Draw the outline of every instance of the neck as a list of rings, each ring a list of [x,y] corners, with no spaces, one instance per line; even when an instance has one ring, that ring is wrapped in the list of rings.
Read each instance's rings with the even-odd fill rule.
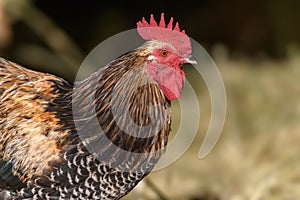
[[[76,128],[80,137],[87,149],[101,160],[108,160],[110,165],[118,159],[117,165],[120,165],[118,157],[124,160],[128,160],[128,155],[132,159],[132,154],[137,155],[140,159],[140,154],[146,155],[145,159],[154,158],[158,159],[163,151],[167,141],[167,137],[170,130],[170,102],[165,98],[158,85],[148,73],[144,65],[143,58],[139,57],[137,52],[130,52],[115,60],[104,68],[93,74],[86,80],[76,85],[73,94],[73,111]]]

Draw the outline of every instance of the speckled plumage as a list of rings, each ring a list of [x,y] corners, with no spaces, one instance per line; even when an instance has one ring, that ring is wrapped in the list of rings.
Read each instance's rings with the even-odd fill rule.
[[[0,164],[1,193],[5,199],[118,199],[126,194],[146,175],[150,172],[164,151],[170,129],[170,114],[169,110],[170,102],[165,98],[158,85],[145,70],[143,50],[139,49],[122,56],[111,63],[106,67],[91,75],[88,79],[74,85],[74,87],[63,80],[52,75],[30,71],[4,59],[0,60],[0,78],[1,102],[0,110],[1,116]],[[153,125],[155,135],[129,135],[116,124],[115,113],[110,112],[113,104],[124,110],[124,105],[129,105],[129,112],[134,123],[144,126],[150,123],[164,124],[161,128]],[[161,105],[154,108],[167,110],[167,113],[160,110],[154,112],[156,118],[165,120],[161,122],[151,122],[150,107],[154,105]],[[134,83],[143,85],[130,95],[129,88]],[[93,123],[92,106],[96,108],[97,123]],[[95,143],[97,148],[89,152],[89,143]],[[94,93],[94,102],[86,103]],[[131,121],[124,118],[120,121],[127,124]],[[78,133],[84,131],[85,137],[79,137]],[[4,176],[7,171],[13,172],[8,177]],[[144,130],[138,134],[146,134]],[[77,109],[72,108],[72,102]],[[159,117],[162,113],[167,116]],[[8,183],[13,179],[13,184]],[[98,130],[100,125],[102,132]],[[123,76],[124,80],[119,82]]]
[[[185,80],[185,75],[181,65],[185,63],[196,63],[190,59],[191,49],[191,44],[184,31],[180,31],[178,24],[173,28],[173,19],[166,28],[162,13],[161,25],[157,25],[152,15],[149,25],[144,19],[137,24],[138,32],[144,39],[149,40],[139,47],[121,56],[91,75],[86,79],[73,85],[53,75],[32,71],[0,58],[0,200],[8,200],[31,199],[37,200],[48,199],[54,200],[85,199],[116,200],[127,194],[141,180],[151,171],[163,153],[167,144],[171,121],[170,101],[180,96]]]

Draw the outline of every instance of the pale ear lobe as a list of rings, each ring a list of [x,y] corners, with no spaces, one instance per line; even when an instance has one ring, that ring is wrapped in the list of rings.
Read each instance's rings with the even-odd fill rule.
[[[158,59],[153,55],[151,55],[147,57],[147,61],[154,61]]]

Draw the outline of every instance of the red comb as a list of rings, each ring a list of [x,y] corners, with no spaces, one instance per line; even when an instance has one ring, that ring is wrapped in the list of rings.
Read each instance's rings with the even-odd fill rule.
[[[137,30],[139,34],[143,39],[148,40],[157,40],[166,42],[174,46],[180,53],[184,55],[188,55],[192,53],[192,49],[189,37],[185,34],[185,30],[180,30],[178,22],[176,22],[174,29],[173,26],[173,18],[171,18],[167,26],[166,25],[164,17],[164,12],[163,14],[162,12],[161,17],[159,24],[158,25],[151,13],[150,22],[150,23],[147,22],[144,17],[143,17],[141,21],[137,22]]]

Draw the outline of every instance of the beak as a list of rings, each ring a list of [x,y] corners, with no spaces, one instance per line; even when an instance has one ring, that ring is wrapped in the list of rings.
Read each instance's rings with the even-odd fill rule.
[[[197,62],[195,58],[191,55],[185,58],[185,63],[193,64],[197,64]]]

